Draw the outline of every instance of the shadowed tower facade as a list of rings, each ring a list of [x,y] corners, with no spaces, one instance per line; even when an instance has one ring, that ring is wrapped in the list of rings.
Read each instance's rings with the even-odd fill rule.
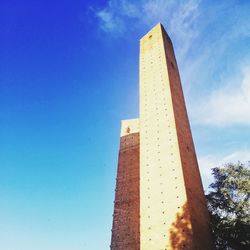
[[[162,25],[158,24],[140,40],[140,119],[123,121],[122,126],[115,201],[111,246],[113,250],[123,249],[134,250],[157,250],[182,249],[209,250],[213,248],[209,227],[209,222],[203,189],[189,123],[179,74],[172,43]],[[124,156],[124,148],[126,148],[126,156]]]

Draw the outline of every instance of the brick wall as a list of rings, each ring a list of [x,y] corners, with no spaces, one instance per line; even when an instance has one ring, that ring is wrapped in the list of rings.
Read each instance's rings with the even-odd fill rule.
[[[140,250],[139,215],[139,204],[140,200],[139,195],[139,133],[131,133],[120,138],[120,146],[117,177],[116,183],[116,187],[114,208],[113,223],[111,245],[111,250]]]

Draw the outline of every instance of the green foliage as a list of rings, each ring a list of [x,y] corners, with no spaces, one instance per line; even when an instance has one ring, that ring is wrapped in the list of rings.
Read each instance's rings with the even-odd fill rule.
[[[250,250],[250,164],[246,165],[239,163],[237,164],[228,164],[223,167],[218,168],[218,167],[212,169],[215,180],[209,187],[213,190],[206,196],[207,200],[208,208],[211,218],[211,224],[212,230],[215,240],[216,248],[222,250]]]

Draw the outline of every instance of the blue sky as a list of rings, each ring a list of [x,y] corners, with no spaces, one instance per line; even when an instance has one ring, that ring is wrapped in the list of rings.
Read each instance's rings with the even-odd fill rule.
[[[130,0],[96,1],[79,0],[73,1],[29,1],[8,1],[2,0],[0,4],[0,205],[0,249],[11,250],[100,250],[109,249],[119,140],[120,120],[138,116],[138,79],[139,39],[158,22],[162,22],[173,41],[179,66],[197,153],[205,188],[211,182],[210,168],[230,161],[246,161],[250,159],[250,1],[246,0],[226,0],[222,1],[196,0],[179,1],[155,0],[134,1]]]

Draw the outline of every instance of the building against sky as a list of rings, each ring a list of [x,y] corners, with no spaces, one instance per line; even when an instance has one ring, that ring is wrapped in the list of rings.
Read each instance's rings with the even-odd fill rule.
[[[140,40],[140,118],[122,121],[120,143],[113,222],[111,245],[111,249],[116,250],[140,250],[193,249],[201,250],[214,249],[209,229],[209,221],[201,179],[188,118],[177,65],[171,40],[161,24],[158,24]]]

